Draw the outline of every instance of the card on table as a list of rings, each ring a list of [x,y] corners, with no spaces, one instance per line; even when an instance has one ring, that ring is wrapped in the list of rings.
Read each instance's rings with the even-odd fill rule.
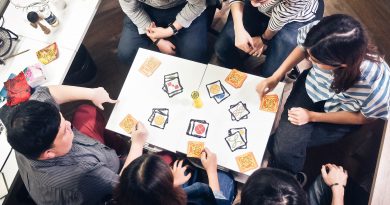
[[[225,81],[231,85],[235,88],[240,88],[243,84],[247,77],[247,74],[238,70],[234,69],[233,68],[227,77],[226,77]]]
[[[191,119],[187,130],[186,134],[195,137],[202,138],[206,138],[207,136],[208,129],[209,125],[205,120],[199,120]]]
[[[164,76],[164,84],[162,89],[167,93],[169,97],[172,97],[178,94],[183,92],[183,88],[180,82],[179,75],[176,71],[175,73],[168,74]]]
[[[201,158],[201,155],[203,151],[205,146],[204,147],[204,142],[196,141],[188,141],[187,153],[187,157],[192,157]]]
[[[119,123],[120,127],[128,133],[131,134],[134,130],[136,126],[137,122],[137,121],[132,115],[128,114],[127,114],[124,119]]]
[[[141,73],[148,77],[150,77],[161,64],[161,61],[155,57],[151,56],[147,58],[141,66],[139,70]]]
[[[246,106],[246,104],[240,101],[236,104],[230,106],[229,112],[231,113],[231,117],[233,121],[239,121],[243,119],[247,119],[250,112]]]
[[[220,80],[213,82],[206,85],[207,90],[210,97],[211,98],[212,98],[220,94],[223,94],[224,91],[223,91],[221,82],[219,81]]]
[[[246,144],[247,142],[247,129],[244,127],[240,127],[242,128],[233,128],[228,130],[228,134],[231,135],[235,133],[235,132],[239,132],[243,139]]]
[[[149,121],[151,126],[157,127],[161,129],[164,129],[166,124],[168,123],[169,115],[169,110],[166,108],[153,108],[152,111],[152,113],[148,120]]]
[[[225,137],[225,141],[226,141],[231,151],[233,152],[238,149],[243,149],[247,147],[246,144],[246,143],[240,133],[240,132],[236,131],[238,132],[236,132],[232,134],[227,137]]]
[[[271,94],[273,95],[266,95],[262,97],[261,101],[260,110],[266,111],[269,112],[277,112],[279,104],[278,105],[279,101],[278,96],[275,94]]]
[[[244,173],[245,172],[258,168],[258,165],[255,157],[253,153],[254,152],[249,152],[242,155],[240,155],[236,157],[236,161],[238,165],[240,172]]]
[[[222,87],[223,93],[215,96],[213,97],[215,101],[219,104],[220,103],[224,100],[228,98],[230,95],[230,94],[224,86],[222,84]]]

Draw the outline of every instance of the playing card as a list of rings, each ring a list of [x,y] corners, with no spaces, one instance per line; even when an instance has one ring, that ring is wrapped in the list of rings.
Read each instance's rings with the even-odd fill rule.
[[[266,111],[269,112],[277,112],[278,108],[278,106],[279,100],[277,95],[265,95],[261,100],[260,110]]]
[[[224,91],[223,91],[221,82],[219,80],[214,82],[213,82],[206,85],[207,90],[210,97],[210,98],[214,98],[213,97],[224,93]]]
[[[231,105],[229,111],[230,112],[232,116],[232,120],[239,121],[243,119],[247,119],[248,116],[250,112],[249,111],[247,108],[245,103],[242,103],[241,101],[234,105]]]
[[[167,93],[169,97],[172,97],[182,92],[183,92],[183,88],[180,82],[178,73],[176,72],[177,73],[172,73],[164,76],[164,84],[162,89]]]
[[[135,128],[137,123],[137,121],[134,117],[129,114],[127,115],[126,115],[124,119],[119,123],[120,127],[128,133],[131,134]]]
[[[228,134],[231,135],[234,133],[239,132],[243,139],[246,144],[247,142],[247,129],[244,127],[240,127],[242,128],[235,128],[229,129]]]
[[[165,108],[154,108],[153,110],[152,108],[152,113],[148,120],[149,121],[151,126],[157,127],[161,129],[164,129],[166,124],[168,123],[169,114],[169,110]]]
[[[155,57],[151,56],[149,56],[141,66],[139,70],[141,73],[148,77],[151,76],[160,65],[161,63],[161,61]]]
[[[188,135],[200,138],[206,138],[207,136],[208,129],[209,125],[210,124],[203,120],[197,120],[191,119],[186,133]]]
[[[204,149],[204,142],[194,141],[188,141],[187,153],[187,157],[193,157],[200,158],[202,153]]]
[[[242,172],[243,173],[257,168],[258,166],[256,159],[253,153],[254,152],[249,152],[242,155],[240,155],[236,157],[236,161],[238,165],[240,172]]]
[[[229,147],[231,150],[233,152],[238,149],[246,148],[246,144],[240,133],[241,132],[236,132],[232,134],[225,138],[225,140],[229,146]]]
[[[224,100],[228,98],[230,95],[230,94],[227,90],[223,85],[221,82],[221,88],[222,86],[223,93],[219,94],[215,96],[214,97],[215,101],[219,104],[220,103]]]
[[[233,68],[227,77],[226,77],[225,81],[231,85],[235,88],[240,88],[243,84],[247,77],[247,74],[238,70],[234,69]]]

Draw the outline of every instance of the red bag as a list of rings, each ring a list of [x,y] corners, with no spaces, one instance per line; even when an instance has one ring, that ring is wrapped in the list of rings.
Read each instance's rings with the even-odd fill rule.
[[[31,93],[31,89],[27,82],[27,81],[23,72],[20,72],[17,76],[12,79],[7,80],[4,84],[5,87],[7,91],[7,105],[9,106],[13,106],[25,101],[27,101],[30,97]]]

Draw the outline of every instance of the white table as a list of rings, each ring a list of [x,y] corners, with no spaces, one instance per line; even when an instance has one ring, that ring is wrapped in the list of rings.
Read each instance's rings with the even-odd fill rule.
[[[40,29],[36,29],[30,26],[26,18],[27,14],[24,10],[17,9],[11,4],[9,4],[4,14],[5,23],[4,27],[11,30],[19,36],[19,40],[14,43],[15,47],[13,48],[12,53],[17,53],[29,49],[31,49],[25,53],[9,59],[5,61],[6,65],[0,65],[0,82],[5,82],[11,73],[17,74],[29,65],[33,65],[39,63],[35,52],[56,41],[59,52],[59,58],[50,63],[42,67],[47,80],[46,85],[62,84],[65,77],[91,23],[101,1],[102,0],[65,0],[68,6],[63,10],[59,10],[52,8],[53,13],[57,16],[60,22],[59,26],[54,28],[47,25],[51,30],[50,35],[45,35]],[[0,136],[0,168],[3,168],[0,172],[0,203],[4,201],[4,196],[8,193],[9,189],[18,170],[15,157],[13,151],[7,142],[4,131]]]
[[[253,75],[249,75],[241,88],[235,89],[224,81],[230,70],[219,66],[202,64],[163,54],[143,49],[139,49],[133,64],[123,86],[116,105],[107,124],[106,128],[121,134],[129,136],[119,125],[120,121],[129,113],[138,120],[144,123],[149,131],[150,136],[147,142],[158,147],[172,151],[187,153],[187,141],[202,141],[218,156],[218,165],[234,171],[239,172],[235,157],[250,151],[254,153],[257,162],[260,166],[268,139],[276,114],[259,110],[260,100],[255,90],[256,84],[263,79]],[[247,148],[231,152],[224,138],[228,136],[228,128],[246,127],[248,131],[248,141]],[[171,98],[162,90],[164,75],[177,72],[185,92]],[[220,79],[231,96],[218,104],[209,96],[205,85]],[[206,120],[209,124],[207,138],[197,138],[186,135],[187,128],[191,119]],[[150,125],[148,120],[153,108],[169,108],[169,120],[164,130]],[[228,108],[240,101],[245,102],[250,112],[248,119],[237,122],[232,120]],[[138,71],[142,64],[150,55],[159,59],[162,63],[152,76],[146,77]],[[191,92],[199,89],[203,103],[203,107],[199,109],[192,107]],[[281,99],[284,83],[279,83],[273,92]],[[254,169],[243,174],[250,175]]]

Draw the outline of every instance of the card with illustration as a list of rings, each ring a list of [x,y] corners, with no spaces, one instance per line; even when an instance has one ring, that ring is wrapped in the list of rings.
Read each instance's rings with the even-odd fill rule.
[[[150,77],[161,64],[161,61],[155,57],[151,56],[147,58],[141,66],[139,70],[141,73],[148,77]]]
[[[180,82],[179,76],[177,72],[176,72],[164,76],[164,84],[162,89],[167,93],[169,97],[172,97],[178,94],[183,92],[183,88]]]
[[[223,94],[224,92],[222,88],[222,85],[220,81],[218,81],[220,80],[216,81],[206,85],[207,90],[210,97],[211,98],[212,98],[220,94]]]
[[[254,152],[249,152],[242,155],[237,156],[236,159],[237,164],[240,171],[242,173],[258,168],[258,165],[255,157],[253,153]]]
[[[166,108],[154,108],[153,110],[152,108],[152,113],[148,120],[149,121],[151,126],[157,127],[161,129],[164,129],[166,124],[168,123],[169,115],[169,110]]]
[[[243,139],[246,144],[247,144],[247,129],[244,127],[240,127],[242,128],[235,128],[229,129],[228,134],[231,135],[235,133],[235,132],[239,132]]]
[[[214,96],[214,100],[219,104],[220,103],[226,99],[230,96],[230,94],[227,90],[222,84],[221,82],[223,93],[218,95]]]
[[[279,104],[279,99],[277,95],[275,94],[271,94],[273,95],[266,95],[262,97],[261,101],[260,110],[266,111],[269,112],[277,112]]]
[[[200,158],[205,146],[204,143],[205,142],[195,141],[188,141],[187,153],[187,157],[191,157]]]
[[[191,119],[187,130],[186,134],[195,137],[202,138],[206,138],[207,136],[208,129],[209,125],[205,120],[201,120]]]
[[[132,116],[133,115],[127,114],[124,119],[120,122],[119,126],[128,133],[131,134],[134,130],[137,124],[137,120]]]
[[[231,85],[235,88],[240,88],[243,84],[247,77],[247,74],[236,69],[232,69],[231,71],[226,78],[225,81]]]
[[[238,149],[243,149],[247,147],[246,144],[246,143],[240,133],[240,132],[236,131],[238,132],[236,132],[232,134],[227,137],[225,137],[225,141],[226,141],[231,151],[233,152]]]
[[[245,103],[244,103],[240,101],[236,104],[230,106],[229,112],[231,113],[231,117],[233,121],[239,121],[243,119],[247,119],[250,112],[247,108]]]

